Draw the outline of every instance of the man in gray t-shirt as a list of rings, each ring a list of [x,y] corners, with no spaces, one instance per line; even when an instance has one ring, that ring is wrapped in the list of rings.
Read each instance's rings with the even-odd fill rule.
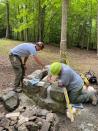
[[[79,74],[78,74],[70,67],[69,66],[62,63],[56,62],[55,62],[51,64],[49,68],[49,73],[48,78],[47,80],[51,83],[55,81],[57,78],[58,80],[58,86],[62,87],[66,87],[66,88],[68,92],[69,98],[72,104],[73,103],[82,103],[90,101],[92,101],[92,104],[96,105],[97,104],[97,100],[95,96],[94,92],[84,92],[83,89],[84,82],[83,81]]]
[[[17,91],[17,90],[21,83],[22,85],[23,83],[23,79],[25,74],[26,64],[28,57],[31,55],[36,62],[37,62],[43,69],[44,65],[40,60],[37,55],[37,51],[39,51],[43,49],[44,47],[44,46],[43,42],[38,42],[35,44],[29,43],[25,43],[21,44],[10,50],[10,52],[9,57],[14,70],[16,76],[14,84],[15,88],[15,91]]]

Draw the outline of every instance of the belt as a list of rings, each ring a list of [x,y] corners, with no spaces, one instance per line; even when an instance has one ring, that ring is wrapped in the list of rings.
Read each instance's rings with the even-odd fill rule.
[[[16,57],[21,61],[22,64],[22,62],[21,57],[18,55],[11,53],[10,52],[9,56]]]
[[[11,53],[10,52],[9,56],[13,56],[17,57],[21,59],[22,58],[18,55]]]

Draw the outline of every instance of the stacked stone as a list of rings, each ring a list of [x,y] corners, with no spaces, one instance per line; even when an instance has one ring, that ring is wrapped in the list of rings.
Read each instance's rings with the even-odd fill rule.
[[[24,80],[24,85],[23,89],[26,94],[32,99],[33,99],[33,102],[34,100],[36,104],[43,108],[45,108],[49,110],[52,110],[54,112],[58,112],[65,113],[66,106],[66,102],[64,96],[63,89],[58,87],[58,85],[59,84],[55,83],[51,85],[49,85],[51,84],[47,82],[47,70],[42,70],[44,71],[38,70],[37,70],[34,72],[25,79]],[[36,84],[31,84],[33,83],[29,81],[37,78],[38,80],[39,78],[39,82]]]

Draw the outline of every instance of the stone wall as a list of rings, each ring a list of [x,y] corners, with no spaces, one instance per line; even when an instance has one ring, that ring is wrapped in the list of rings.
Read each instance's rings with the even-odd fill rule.
[[[45,108],[49,110],[52,110],[54,112],[58,112],[65,113],[66,106],[66,102],[64,96],[63,89],[59,87],[58,86],[55,82],[55,84],[51,84],[47,82],[47,70],[42,70],[44,71],[38,70],[37,70],[31,74],[32,75],[26,76],[28,77],[24,79],[24,85],[23,90],[26,94],[28,96],[39,106],[43,108]],[[36,84],[33,83],[35,82]]]

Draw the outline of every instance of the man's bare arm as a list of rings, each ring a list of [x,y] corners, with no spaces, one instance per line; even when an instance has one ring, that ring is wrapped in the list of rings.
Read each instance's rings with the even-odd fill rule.
[[[28,57],[25,57],[24,59],[24,63],[22,64],[26,64]]]
[[[38,64],[42,66],[44,69],[44,65],[41,61],[37,56],[33,56],[33,58],[37,63]]]

